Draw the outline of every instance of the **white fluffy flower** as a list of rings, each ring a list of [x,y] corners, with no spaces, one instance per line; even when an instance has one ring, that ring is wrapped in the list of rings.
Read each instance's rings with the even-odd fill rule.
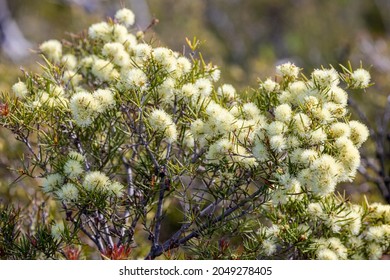
[[[122,195],[125,188],[121,183],[117,182],[113,182],[107,185],[107,190],[112,193],[116,196],[120,196]]]
[[[189,98],[195,97],[196,98],[199,94],[199,90],[195,85],[191,83],[188,83],[183,85],[181,91],[183,96]]]
[[[311,173],[310,176],[306,182],[307,187],[311,188],[314,193],[320,196],[325,196],[333,192],[336,186],[337,181],[339,176],[340,166],[332,156],[324,154],[318,158],[310,165],[309,169]]]
[[[365,239],[369,241],[373,241],[380,242],[385,238],[386,228],[387,225],[383,225],[379,226],[370,226],[365,232]]]
[[[188,73],[191,71],[192,65],[190,61],[186,57],[180,56],[182,57],[177,58],[176,63],[177,63],[176,68],[175,77],[177,77],[179,78]]]
[[[352,85],[356,88],[367,88],[369,85],[371,78],[370,74],[367,70],[363,69],[356,69],[351,75],[351,79]]]
[[[342,118],[347,115],[347,110],[345,106],[340,104],[337,104],[333,102],[328,102],[323,105],[323,108],[330,112],[330,116],[331,115],[333,120],[337,119]]]
[[[95,189],[100,190],[106,190],[106,189],[110,183],[110,181],[108,177],[103,173],[99,171],[93,171],[87,173],[84,179],[83,186],[86,190],[91,191]]]
[[[291,135],[289,135],[286,140],[288,142],[286,142],[288,150],[289,149],[294,149],[300,146],[301,144],[301,143],[298,137]]]
[[[286,145],[286,139],[281,135],[275,135],[271,137],[269,141],[270,142],[270,146],[272,150],[279,153],[285,150],[287,146]]]
[[[101,113],[108,109],[109,109],[115,106],[115,101],[114,96],[112,91],[108,89],[97,89],[93,94],[93,96],[98,103],[99,103],[99,107],[97,109],[98,112]]]
[[[280,87],[279,88],[279,84],[274,81],[270,79],[265,80],[260,86],[263,89],[267,92],[271,93],[272,92],[278,91]]]
[[[129,34],[127,29],[124,25],[120,24],[114,24],[112,27],[112,39],[114,42],[125,43],[128,37],[128,33]]]
[[[317,249],[316,256],[317,254],[317,259],[322,260],[338,260],[337,254],[332,250],[327,248],[322,248],[318,250]]]
[[[339,104],[346,107],[348,99],[348,95],[345,90],[337,86],[333,86],[330,90],[328,94],[329,94],[330,100],[331,101],[337,104]]]
[[[282,93],[279,97],[279,101],[280,99],[282,103],[288,103],[296,105],[300,105],[304,100],[308,93],[308,88],[307,84],[302,81],[297,81],[290,83],[286,91],[282,92]]]
[[[262,117],[261,113],[257,106],[254,103],[250,102],[251,103],[247,103],[243,104],[242,108],[243,118],[249,120],[253,119],[254,120],[260,120]]]
[[[287,123],[291,120],[292,113],[291,106],[287,104],[281,104],[275,108],[274,115],[275,113],[275,120]]]
[[[62,56],[61,61],[66,69],[70,70],[74,70],[77,66],[77,57],[72,54],[64,54],[66,55]]]
[[[135,46],[138,44],[136,36],[130,33],[128,33],[124,38],[123,37],[124,41],[119,43],[122,43],[124,46],[126,51],[130,54]]]
[[[360,164],[360,154],[358,150],[354,145],[351,140],[345,137],[339,137],[335,142],[335,146],[338,150],[338,154],[337,157],[340,162],[345,170],[345,171],[342,178],[343,181],[351,178],[355,175],[356,171]]]
[[[96,59],[98,60],[95,60],[92,66],[92,72],[96,77],[102,81],[110,81],[114,80],[119,77],[119,74],[112,63],[109,61],[101,59]]]
[[[195,139],[198,139],[204,135],[205,131],[205,123],[200,119],[198,119],[191,123],[191,124],[190,128],[191,132]]]
[[[306,166],[310,165],[313,161],[317,159],[319,155],[318,152],[312,149],[306,149],[302,151],[301,152],[299,156],[299,161]]]
[[[318,255],[320,251],[330,250],[331,251],[336,255],[336,259],[346,259],[348,255],[348,251],[347,249],[340,240],[340,239],[333,237],[332,237],[328,239],[320,238],[317,242],[319,246],[317,251],[317,255],[319,258],[319,255]],[[323,256],[321,259],[334,259],[334,255],[329,252],[325,253],[319,254]],[[328,258],[325,256],[332,256],[332,258]]]
[[[188,148],[193,148],[195,144],[195,140],[191,132],[189,131],[187,131],[184,136],[183,141],[184,146]]]
[[[79,62],[79,66],[83,75],[88,75],[94,63],[94,61],[98,59],[95,55],[89,55],[91,56],[86,56],[80,59]]]
[[[175,80],[171,78],[167,78],[162,84],[157,87],[158,92],[161,97],[162,101],[166,104],[173,104],[174,98],[177,91],[175,88]]]
[[[76,178],[84,172],[84,171],[83,167],[79,161],[72,159],[70,159],[66,161],[66,162],[63,169],[65,175],[71,179],[75,179]]]
[[[386,223],[390,223],[390,205],[385,205],[378,203],[374,203],[370,205],[370,209],[374,211],[372,213],[374,217],[379,218],[383,218]]]
[[[68,183],[64,185],[63,185],[61,189],[59,189],[56,193],[58,197],[61,201],[68,202],[72,202],[77,200],[79,195],[79,191],[77,187],[73,184],[72,183]]]
[[[208,96],[211,94],[212,90],[212,84],[210,80],[205,78],[199,78],[195,83],[195,88],[196,86],[200,94],[204,97]]]
[[[177,61],[172,50],[163,47],[159,47],[152,50],[152,56],[156,62],[160,65],[169,73],[170,73],[176,70],[177,65]]]
[[[19,81],[12,86],[12,90],[16,98],[24,99],[28,93],[28,90],[26,84],[23,82]]]
[[[353,210],[347,215],[348,220],[349,218],[348,227],[352,234],[357,235],[361,232],[360,231],[362,224],[362,216],[360,212]]]
[[[213,82],[215,82],[219,81],[221,73],[220,69],[217,68],[219,67],[214,66],[210,72],[210,77]]]
[[[316,218],[322,218],[324,214],[322,207],[320,203],[314,202],[316,203],[311,203],[307,206],[307,210],[310,215]]]
[[[305,132],[310,128],[311,122],[310,118],[305,114],[303,113],[298,113],[293,117],[294,121],[294,125],[298,132],[304,133]]]
[[[228,84],[223,84],[222,86],[217,89],[217,94],[220,96],[224,97],[228,100],[230,101],[234,99],[236,94],[236,90],[235,89],[232,85]]]
[[[366,125],[363,124],[357,121],[350,121],[349,123],[350,131],[351,129],[350,138],[351,140],[354,144],[358,148],[366,141],[369,135],[369,131]]]
[[[300,70],[299,68],[292,63],[290,62],[286,62],[288,63],[285,63],[276,67],[277,73],[285,77],[293,78],[297,78],[299,74]]]
[[[351,129],[349,125],[345,123],[341,122],[336,122],[331,125],[329,129],[329,135],[333,138],[345,137],[349,137],[351,132]]]
[[[99,104],[95,98],[91,94],[87,92],[81,91],[72,96],[69,106],[73,117],[77,125],[83,127],[89,126],[94,120],[99,109]]]
[[[373,260],[377,260],[381,258],[383,254],[383,247],[380,245],[376,243],[370,243],[367,247],[366,249],[369,257],[369,259]]]
[[[82,75],[81,75],[76,72],[72,70],[65,70],[63,74],[62,81],[66,84],[70,84],[74,87],[78,86],[83,79]]]
[[[336,86],[340,83],[339,77],[337,72],[335,69],[331,68],[332,69],[317,69],[312,72],[312,81],[313,79],[315,85],[321,88],[330,88]]]
[[[110,39],[112,31],[112,27],[106,22],[99,22],[101,23],[96,23],[90,26],[88,30],[88,36],[92,39],[99,39],[104,41],[108,41]]]
[[[313,111],[317,108],[318,108],[319,101],[318,100],[315,96],[310,96],[312,95],[305,97],[303,103],[304,108],[309,111]]]
[[[324,124],[328,123],[332,121],[333,121],[334,117],[328,109],[324,106],[323,107],[319,106],[312,110],[312,118],[317,120]]]
[[[210,134],[231,132],[235,128],[233,124],[235,123],[235,119],[233,115],[226,109],[222,107],[218,104],[214,102],[210,102],[206,108],[206,112],[208,116],[209,131],[208,131]]]
[[[43,180],[42,184],[42,188],[45,193],[49,193],[60,187],[63,183],[64,182],[64,178],[58,173],[53,173],[55,174],[50,174],[45,178]]]
[[[125,51],[125,47],[121,43],[115,42],[108,42],[110,43],[106,43],[103,47],[102,54],[110,58],[114,64],[118,65],[119,66],[126,66],[130,64],[130,59],[129,54]]]
[[[177,140],[177,131],[176,126],[172,119],[172,117],[163,110],[158,109],[154,109],[151,113],[149,117],[149,123],[153,130],[160,131],[158,132],[163,132],[169,142],[171,143]]]
[[[210,146],[207,154],[206,155],[207,160],[211,163],[219,163],[220,159],[225,157],[230,154],[233,150],[233,145],[230,140],[226,138],[222,138],[216,142],[211,145]]]
[[[271,200],[273,204],[273,205],[277,206],[278,205],[282,205],[287,203],[288,201],[289,196],[287,195],[287,191],[283,189],[276,189],[271,195]]]
[[[134,13],[130,10],[125,8],[121,8],[123,9],[118,10],[115,15],[115,19],[120,23],[128,27],[132,26],[133,25],[135,21],[135,17]]]
[[[270,256],[274,254],[276,252],[277,248],[275,242],[271,239],[267,239],[262,242],[262,249],[263,249],[266,256]]]
[[[51,60],[56,63],[60,62],[62,55],[62,43],[57,40],[48,40],[40,45],[39,47],[40,49],[49,60]]]
[[[133,47],[132,50],[133,58],[137,64],[143,64],[146,60],[150,58],[152,50],[152,48],[150,45],[142,43],[143,44],[138,44]]]
[[[323,143],[327,140],[327,134],[324,132],[323,128],[319,128],[313,131],[312,131],[308,134],[309,142],[311,145],[315,145]]]
[[[68,154],[68,158],[71,159],[75,160],[81,163],[84,162],[85,158],[83,155],[77,152],[73,151],[72,151]]]
[[[266,129],[267,133],[269,136],[280,135],[286,132],[287,127],[283,122],[277,121],[273,121],[268,125]]]
[[[148,79],[145,73],[141,70],[137,68],[136,68],[129,70],[122,74],[122,78],[124,83],[124,86],[129,89],[136,90],[145,91],[148,87]]]
[[[252,151],[253,154],[256,159],[261,162],[265,162],[265,161],[269,160],[269,156],[268,151],[266,147],[262,142],[258,141],[256,141],[256,143],[253,148]]]

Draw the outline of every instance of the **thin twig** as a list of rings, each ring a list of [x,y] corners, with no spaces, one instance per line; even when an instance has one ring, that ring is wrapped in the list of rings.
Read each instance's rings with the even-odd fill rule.
[[[264,190],[264,185],[247,198],[243,200],[239,203],[234,206],[229,208],[220,215],[211,221],[210,222],[206,222],[190,233],[186,236],[180,239],[175,239],[171,238],[165,242],[162,246],[160,246],[154,250],[151,251],[145,259],[153,259],[161,254],[166,251],[176,248],[194,238],[198,237],[205,229],[209,228],[211,224],[215,224],[222,221],[227,217],[250,201],[251,201],[260,195]],[[178,230],[173,236],[177,238],[181,234],[183,229]]]

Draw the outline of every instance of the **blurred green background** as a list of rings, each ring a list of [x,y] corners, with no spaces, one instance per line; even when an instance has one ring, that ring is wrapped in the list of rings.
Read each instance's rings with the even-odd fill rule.
[[[390,87],[390,1],[386,0],[197,0],[116,0],[112,1],[94,0],[0,0],[0,92],[9,91],[12,85],[22,73],[20,67],[30,70],[37,68],[37,56],[34,52],[40,42],[53,38],[57,39],[66,38],[70,32],[78,33],[86,30],[90,24],[114,15],[117,9],[124,6],[133,10],[136,15],[136,27],[142,31],[150,24],[153,18],[159,19],[159,23],[146,33],[159,44],[167,46],[177,51],[185,51],[185,37],[191,39],[196,36],[202,43],[201,51],[205,59],[219,65],[222,71],[222,82],[229,82],[242,91],[249,87],[256,87],[258,76],[262,79],[273,76],[275,65],[289,60],[305,69],[304,73],[309,74],[313,68],[328,67],[330,63],[337,68],[339,63],[346,64],[349,60],[356,69],[361,63],[371,71],[375,85],[366,92],[355,93],[352,97],[360,110],[367,115],[367,120],[375,133],[379,124],[382,144],[372,141],[365,144],[362,170],[367,176],[359,176],[354,182],[340,187],[340,191],[345,192],[355,201],[360,201],[365,194],[372,201],[386,201],[379,189],[378,179],[386,186],[390,186],[389,171],[389,148],[388,123],[384,112]],[[18,203],[27,203],[36,194],[34,181],[23,181],[10,185],[20,174],[9,169],[16,169],[21,165],[20,160],[23,155],[23,148],[2,128],[0,134],[0,201],[7,203],[11,200]],[[378,147],[386,160],[383,169],[378,161]],[[351,114],[358,116],[352,109]],[[376,167],[383,170],[375,171]]]

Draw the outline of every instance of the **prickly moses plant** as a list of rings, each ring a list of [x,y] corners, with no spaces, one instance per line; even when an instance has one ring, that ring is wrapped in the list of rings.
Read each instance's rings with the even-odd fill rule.
[[[206,63],[197,49],[198,42],[187,40],[188,46],[183,54],[145,40],[142,32],[133,33],[134,14],[129,9],[120,9],[112,20],[91,25],[88,31],[64,41],[50,40],[39,46],[43,61],[40,74],[24,72],[24,77],[12,87],[12,93],[2,94],[0,123],[26,145],[28,159],[22,174],[36,179],[47,197],[58,202],[57,210],[63,218],[63,222],[55,221],[35,240],[51,248],[49,253],[35,256],[50,258],[78,258],[82,247],[95,248],[103,259],[140,258],[153,259],[160,256],[168,258],[232,258],[246,259],[267,258],[290,259],[377,259],[390,250],[390,206],[377,204],[354,205],[334,193],[337,184],[353,180],[360,163],[359,148],[369,136],[368,129],[358,121],[350,120],[347,107],[348,91],[367,88],[370,84],[370,74],[362,68],[342,67],[340,73],[331,67],[316,69],[307,78],[295,64],[288,63],[278,66],[274,78],[261,81],[253,90],[240,94],[231,84],[218,84],[220,70],[215,66]]]

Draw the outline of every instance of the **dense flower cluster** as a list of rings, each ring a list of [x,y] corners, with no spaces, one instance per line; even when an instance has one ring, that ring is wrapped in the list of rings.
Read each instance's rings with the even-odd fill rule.
[[[313,258],[329,260],[346,259],[379,259],[388,249],[390,245],[390,206],[376,203],[369,205],[367,204],[363,206],[344,203],[341,198],[330,197],[314,202],[304,199],[301,205],[305,208],[293,217],[285,215],[291,214],[294,207],[294,202],[286,202],[281,208],[274,208],[270,205],[264,206],[264,215],[269,217],[273,222],[272,227],[262,227],[257,234],[262,240],[261,251],[267,256],[272,257],[272,255],[277,257],[285,247],[288,241],[295,238],[302,243],[301,248],[306,248],[311,247],[314,249],[312,253]],[[279,221],[273,220],[273,217],[278,217]]]
[[[155,47],[129,31],[136,19],[129,9],[120,9],[111,21],[96,23],[89,27],[86,37],[80,39],[69,47],[56,40],[46,41],[39,47],[48,63],[42,76],[30,77],[15,84],[11,89],[20,106],[13,111],[13,126],[37,127],[40,152],[35,161],[43,171],[42,190],[58,199],[66,209],[74,209],[90,226],[92,219],[105,230],[107,247],[113,245],[105,218],[114,219],[112,232],[124,239],[130,231],[134,235],[135,223],[147,213],[157,213],[155,223],[159,223],[164,191],[176,191],[175,195],[182,199],[195,181],[202,181],[198,197],[205,198],[216,189],[213,195],[219,203],[236,192],[236,199],[250,195],[253,188],[265,185],[263,196],[267,202],[257,209],[272,222],[272,227],[261,226],[257,233],[263,255],[271,257],[292,246],[291,235],[302,239],[299,250],[308,252],[305,257],[324,259],[378,258],[390,248],[390,209],[386,206],[375,204],[365,207],[344,203],[334,195],[336,184],[353,179],[360,164],[359,149],[369,136],[368,127],[357,121],[349,120],[347,105],[348,95],[344,88],[367,88],[370,84],[370,74],[364,69],[340,73],[333,68],[314,70],[308,78],[301,75],[301,70],[291,62],[276,66],[277,77],[260,82],[253,93],[241,96],[231,84],[216,85],[221,74],[218,68],[192,55],[180,54],[162,46]],[[53,226],[52,233],[58,239],[64,227],[60,224]],[[161,188],[160,195],[156,195],[156,183]],[[104,246],[96,239],[92,239],[99,247]],[[129,216],[133,219],[133,225],[128,222]],[[184,202],[193,205],[199,201]],[[208,179],[201,180],[199,173]],[[159,196],[159,203],[153,201]]]

